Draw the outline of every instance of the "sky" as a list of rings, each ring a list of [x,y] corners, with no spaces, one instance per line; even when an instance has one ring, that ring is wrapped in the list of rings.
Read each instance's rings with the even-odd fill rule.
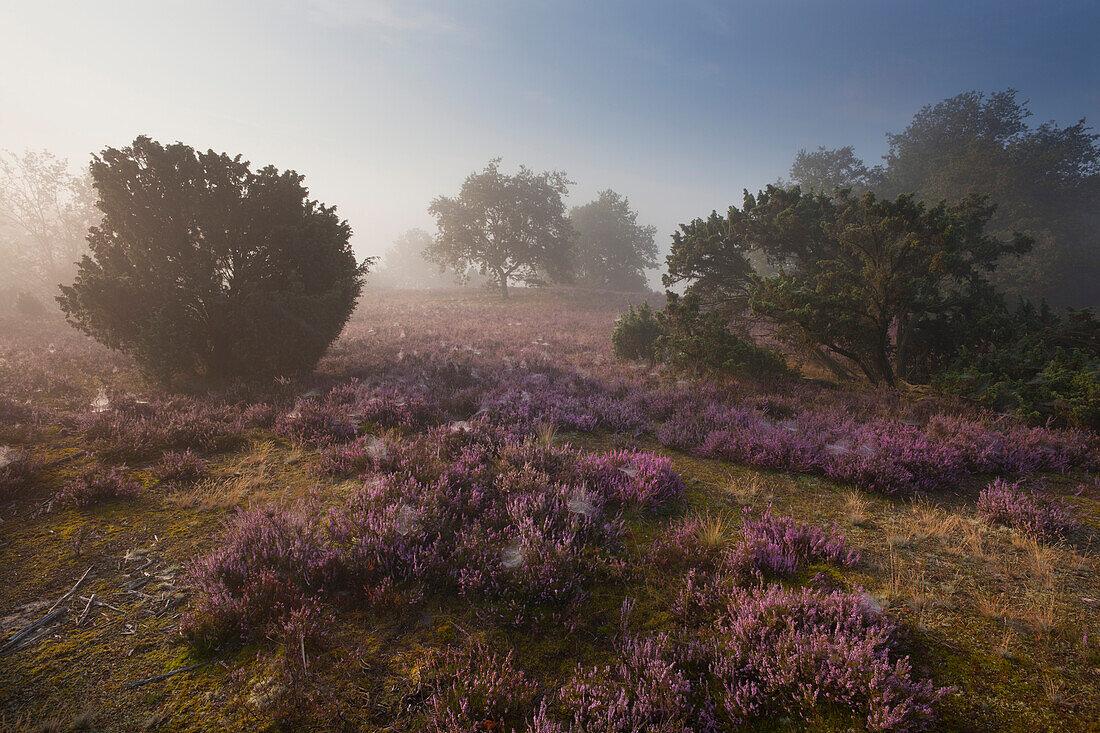
[[[886,132],[900,132],[920,107],[969,90],[1018,89],[1039,121],[1100,123],[1100,2],[821,0],[763,2],[570,0],[314,0],[70,2],[0,0],[0,150],[47,149],[79,166],[105,147],[122,147],[139,135],[242,155],[257,167],[269,164],[302,172],[312,196],[336,208],[352,225],[356,250],[363,256],[382,254],[399,234],[413,226],[435,231],[426,207],[435,196],[456,194],[465,176],[499,156],[505,169],[565,170],[574,182],[567,204],[580,206],[608,187],[630,198],[641,223],[657,225],[662,252],[678,224],[740,202],[742,194],[785,176],[798,149],[850,145],[872,165],[887,151]]]

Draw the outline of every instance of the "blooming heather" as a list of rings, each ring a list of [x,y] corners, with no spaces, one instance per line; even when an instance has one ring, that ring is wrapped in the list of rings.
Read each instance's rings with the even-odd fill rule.
[[[1047,541],[1065,537],[1079,525],[1064,502],[1046,497],[1041,497],[1033,491],[1028,491],[1020,488],[1022,481],[1010,483],[998,477],[980,492],[977,504],[979,514],[987,521],[1003,523],[1038,539]]]

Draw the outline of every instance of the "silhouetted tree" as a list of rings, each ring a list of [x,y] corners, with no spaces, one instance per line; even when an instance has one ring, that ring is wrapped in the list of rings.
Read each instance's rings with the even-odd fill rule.
[[[556,281],[568,281],[572,275],[572,228],[566,216],[562,199],[571,183],[563,172],[535,173],[522,165],[516,175],[506,175],[499,170],[499,159],[493,159],[482,172],[468,175],[457,197],[437,197],[428,210],[437,219],[438,233],[427,255],[431,261],[460,273],[466,273],[471,267],[484,276],[507,297],[509,280],[538,283],[543,272]]]
[[[57,298],[72,325],[112,348],[128,352],[150,374],[164,381],[183,374],[227,378],[289,374],[311,369],[346,324],[361,290],[369,261],[357,263],[349,242],[351,228],[336,215],[335,209],[310,200],[301,175],[269,166],[253,173],[247,161],[211,151],[201,153],[182,143],[165,146],[141,136],[129,148],[108,148],[92,160],[91,171],[104,219],[89,234],[91,254],[82,259],[74,283]]]
[[[625,291],[643,291],[648,289],[645,269],[657,266],[656,227],[638,225],[636,212],[630,209],[629,200],[609,189],[599,193],[596,200],[571,210],[569,218],[576,233],[576,281],[586,287]]]

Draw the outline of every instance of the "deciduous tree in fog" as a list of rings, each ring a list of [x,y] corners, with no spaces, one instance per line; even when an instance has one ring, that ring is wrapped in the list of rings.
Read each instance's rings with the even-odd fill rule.
[[[382,268],[372,275],[372,283],[379,281],[386,286],[398,288],[419,289],[454,286],[460,278],[452,271],[443,269],[426,259],[426,255],[433,242],[431,234],[419,228],[413,228],[400,235],[383,257]]]
[[[575,242],[575,262],[577,283],[587,287],[623,291],[643,291],[648,289],[645,270],[657,266],[656,227],[639,225],[637,221],[637,213],[630,208],[629,200],[609,189],[599,193],[596,200],[571,210],[570,221],[577,234]]]
[[[91,171],[104,219],[89,234],[91,254],[82,259],[75,280],[57,299],[73,325],[106,345],[130,353],[147,372],[162,380],[188,375],[228,378],[290,374],[311,369],[348,320],[362,287],[368,262],[357,263],[349,242],[351,228],[331,208],[309,198],[301,175],[269,166],[253,172],[248,161],[211,151],[202,153],[180,143],[165,146],[141,136],[129,148],[108,148],[92,160]]]
[[[798,152],[789,174],[792,182],[802,187],[804,191],[830,194],[840,188],[847,188],[858,194],[867,190],[873,178],[873,172],[855,155],[853,146],[847,146],[837,149],[828,149],[821,147],[811,153],[803,149]]]
[[[98,220],[90,178],[87,174],[73,175],[67,160],[58,158],[46,151],[16,155],[9,152],[0,155],[0,289],[24,291],[36,298],[52,296],[59,284],[71,280],[78,260],[87,249],[86,237],[89,227]]]
[[[1033,127],[1026,122],[1032,113],[1013,89],[987,95],[977,92],[964,93],[921,109],[902,133],[890,136],[882,189],[885,196],[914,191],[922,201],[957,200],[971,193],[987,194],[999,208],[990,223],[991,230],[1006,238],[1016,231],[1026,232],[1037,240],[1033,253],[1001,268],[994,280],[1009,292],[1030,297],[1043,296],[1061,305],[1079,306],[1100,305],[1100,200],[1100,140],[1083,121],[1063,128],[1050,121]]]
[[[515,175],[503,174],[499,168],[500,159],[493,159],[482,172],[469,174],[457,197],[438,197],[430,204],[429,211],[437,220],[438,233],[427,254],[430,260],[464,275],[471,268],[483,275],[507,298],[509,280],[533,284],[541,281],[540,275],[544,273],[556,281],[568,281],[572,276],[572,246],[573,230],[566,215],[563,199],[571,182],[562,171],[536,173],[522,165]]]

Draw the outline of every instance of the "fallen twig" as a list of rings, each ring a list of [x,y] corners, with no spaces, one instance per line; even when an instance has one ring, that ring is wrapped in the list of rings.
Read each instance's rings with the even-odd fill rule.
[[[80,600],[92,602],[91,603],[95,606],[107,608],[120,613],[126,613],[123,609],[117,607],[110,604],[94,598],[94,594],[92,598],[80,596]]]
[[[83,612],[79,618],[77,622],[77,626],[81,626],[84,621],[88,615],[93,605],[95,597],[94,592],[91,597],[88,599],[87,604]]]
[[[135,591],[143,587],[152,581],[153,577],[145,577],[124,584],[123,588],[129,591]]]
[[[52,611],[59,605],[73,595],[91,571],[94,566],[90,566],[71,589],[60,598],[51,606],[49,610]]]
[[[126,593],[138,596],[146,600],[159,601],[158,597],[147,594],[140,591],[131,589],[127,589]]]
[[[176,597],[167,599],[164,607],[153,615],[158,618],[169,611],[172,610],[182,604],[186,599],[186,597]]]
[[[125,684],[123,689],[132,689],[154,682],[169,678],[175,675],[190,671],[210,664],[214,660],[209,660],[182,668],[163,673],[152,677]]]
[[[18,647],[32,632],[65,613],[66,608],[57,608],[56,610],[52,610],[38,620],[25,627],[8,638],[0,649],[0,654],[6,653]]]

